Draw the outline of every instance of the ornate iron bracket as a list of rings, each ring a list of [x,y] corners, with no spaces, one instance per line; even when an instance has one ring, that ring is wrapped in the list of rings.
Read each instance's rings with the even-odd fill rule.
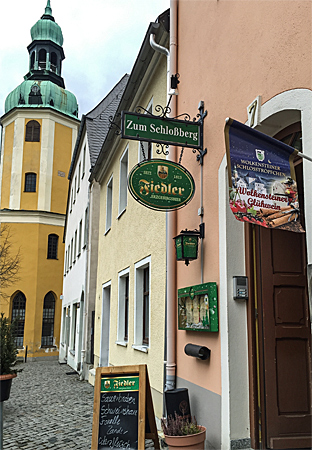
[[[203,156],[207,153],[207,149],[203,147],[203,124],[204,120],[207,115],[207,110],[204,111],[204,102],[200,101],[198,108],[199,112],[192,120],[191,117],[188,113],[184,113],[174,117],[170,117],[170,119],[177,119],[179,118],[187,122],[194,122],[200,124],[200,149],[194,149],[192,150],[194,154],[198,151],[196,159],[202,166],[203,162]],[[164,107],[160,105],[156,105],[154,109],[157,114],[153,114],[140,105],[135,108],[135,113],[140,114],[144,113],[151,117],[163,119],[168,119],[168,116],[171,112],[170,103],[173,95],[170,95],[167,105]],[[168,145],[157,143],[156,146],[156,154],[162,154],[166,156],[169,154]],[[184,148],[183,146],[181,152],[179,159],[179,163],[181,164]],[[142,144],[141,143],[142,152],[144,159],[146,159]]]
[[[109,130],[112,129],[116,130],[115,131],[115,135],[117,136],[120,136],[121,134],[121,128],[117,123],[113,122],[114,117],[113,116],[109,116],[108,120],[109,122]]]
[[[203,130],[204,120],[207,115],[207,110],[204,111],[204,101],[200,101],[198,107],[199,112],[196,117],[198,118],[198,121],[197,121],[200,125],[200,149],[198,149],[199,154],[197,156],[197,161],[199,161],[201,166],[202,164],[203,166],[203,158],[204,156],[207,152],[207,148],[204,149],[203,140]]]

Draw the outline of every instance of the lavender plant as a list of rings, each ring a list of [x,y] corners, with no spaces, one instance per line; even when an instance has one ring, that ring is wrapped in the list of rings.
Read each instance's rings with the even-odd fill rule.
[[[181,436],[200,433],[201,429],[198,425],[195,417],[190,417],[179,416],[175,411],[175,417],[170,415],[167,419],[161,418],[161,424],[164,434],[168,436]]]

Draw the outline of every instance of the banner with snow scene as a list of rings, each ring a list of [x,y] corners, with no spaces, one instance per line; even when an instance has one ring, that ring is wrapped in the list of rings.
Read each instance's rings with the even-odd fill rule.
[[[297,232],[304,232],[299,220],[300,213],[296,180],[293,159],[297,154],[297,150],[275,139],[270,137],[232,119],[227,119],[225,127],[225,136],[228,166],[230,207],[237,220],[257,224],[269,228],[274,228]]]

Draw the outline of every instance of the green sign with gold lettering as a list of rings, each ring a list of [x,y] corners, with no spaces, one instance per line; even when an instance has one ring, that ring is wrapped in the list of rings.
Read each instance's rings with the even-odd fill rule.
[[[141,162],[133,167],[128,176],[128,188],[131,194],[137,201],[145,206],[155,210],[165,211],[178,209],[185,205],[193,198],[195,190],[195,183],[193,178],[186,168],[174,162],[163,159],[154,159]]]
[[[139,391],[139,376],[127,376],[123,377],[119,376],[120,377],[101,377],[101,392],[110,392]]]

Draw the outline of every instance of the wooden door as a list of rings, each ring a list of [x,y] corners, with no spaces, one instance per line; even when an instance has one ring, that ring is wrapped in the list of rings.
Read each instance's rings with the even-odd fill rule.
[[[280,449],[292,449],[311,448],[312,444],[311,431],[312,426],[311,405],[311,333],[309,313],[306,268],[306,257],[305,234],[257,227],[257,273],[258,277],[259,323],[261,375],[260,379],[261,405],[262,439],[265,448]]]

